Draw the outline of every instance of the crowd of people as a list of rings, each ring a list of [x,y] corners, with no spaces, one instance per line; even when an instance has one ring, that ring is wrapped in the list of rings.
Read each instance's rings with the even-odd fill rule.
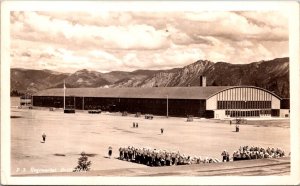
[[[148,148],[138,148],[131,146],[127,146],[129,147],[120,147],[119,150],[119,159],[122,160],[133,162],[146,165],[149,166],[162,166],[183,165],[195,164],[206,163],[216,163],[220,162],[218,159],[214,158],[208,158],[210,157],[202,158],[197,156],[193,156],[193,157],[183,154],[182,155],[179,151],[177,152],[173,152],[165,150],[161,150]]]
[[[164,166],[181,165],[185,165],[205,163],[217,163],[221,161],[216,158],[212,158],[208,157],[202,159],[201,156],[190,156],[183,154],[179,152],[173,152],[165,150],[153,149],[149,148],[139,148],[131,146],[126,147],[119,147],[119,159],[122,160],[133,162],[150,166]],[[232,159],[233,161],[244,160],[256,159],[271,158],[275,158],[284,157],[285,155],[284,151],[278,148],[269,148],[271,147],[265,148],[257,147],[241,146],[238,151],[234,151]],[[229,162],[230,160],[229,153],[225,150],[220,154],[223,158],[222,162]]]
[[[257,147],[251,146],[252,147],[246,146],[242,146],[244,147],[240,147],[239,150],[234,152],[233,155],[233,161],[244,160],[256,159],[271,158],[276,158],[283,157],[285,156],[285,152],[282,150],[278,148],[272,148],[268,147],[268,148]]]

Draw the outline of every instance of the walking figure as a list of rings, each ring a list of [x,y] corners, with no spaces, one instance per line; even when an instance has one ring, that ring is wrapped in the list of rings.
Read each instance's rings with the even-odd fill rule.
[[[44,132],[43,135],[42,133],[43,143],[45,143],[46,139],[46,134]]]
[[[136,125],[134,121],[133,123],[133,127],[134,129]]]
[[[109,146],[108,151],[109,158],[111,158],[112,152],[112,148],[113,147]]]
[[[138,128],[138,123],[136,123],[136,128]]]
[[[161,134],[163,134],[164,130],[165,129],[161,128]]]

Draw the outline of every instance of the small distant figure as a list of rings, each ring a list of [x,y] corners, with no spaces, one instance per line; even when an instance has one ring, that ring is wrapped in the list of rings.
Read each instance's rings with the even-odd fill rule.
[[[239,125],[236,125],[236,132],[239,132]]]
[[[138,128],[138,123],[136,123],[136,128]]]
[[[42,135],[43,143],[45,143],[46,139],[46,134],[44,132]]]
[[[228,152],[226,150],[226,162],[229,162],[230,160],[230,156]]]
[[[165,129],[161,128],[161,134],[163,134],[164,130]]]
[[[221,155],[222,157],[222,162],[226,162],[227,160],[227,152],[228,151],[224,150]]]
[[[112,152],[112,148],[113,147],[109,146],[108,151],[109,158],[111,158]]]
[[[136,126],[135,122],[133,122],[133,128],[137,127]]]

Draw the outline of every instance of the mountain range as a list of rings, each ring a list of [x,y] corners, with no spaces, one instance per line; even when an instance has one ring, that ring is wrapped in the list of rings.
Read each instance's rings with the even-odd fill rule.
[[[234,86],[245,85],[261,87],[273,92],[282,97],[289,98],[289,58],[285,57],[266,61],[253,62],[248,64],[233,64],[225,62],[213,62],[205,60],[199,60],[189,65],[183,67],[166,70],[137,70],[132,72],[118,71],[114,71],[107,73],[103,73],[84,69],[71,73],[63,73],[47,70],[36,70],[17,68],[11,68],[11,91],[26,92],[31,93],[50,88],[56,88],[63,87],[64,80],[67,87],[71,88],[80,87],[152,87],[157,86],[161,87],[186,86],[199,86],[200,81],[199,77],[203,75],[207,77],[207,86]]]

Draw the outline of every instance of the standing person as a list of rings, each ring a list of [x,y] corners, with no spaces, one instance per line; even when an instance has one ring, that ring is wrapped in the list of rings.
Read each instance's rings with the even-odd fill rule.
[[[119,149],[119,159],[122,160],[123,158],[123,150],[121,146]]]
[[[43,143],[45,143],[46,139],[46,134],[44,132],[42,135]]]
[[[171,165],[171,155],[172,154],[168,153],[166,155],[166,165],[169,166]]]
[[[133,122],[133,128],[135,128],[136,124],[135,126],[135,122]]]
[[[226,150],[226,162],[229,162],[230,160],[230,156],[228,152]]]
[[[128,157],[129,161],[132,161],[132,158],[133,152],[131,148],[132,147],[128,147]]]
[[[111,158],[112,152],[112,148],[113,147],[109,146],[108,151],[109,158]]]
[[[239,125],[237,123],[236,128],[236,132],[239,132]]]
[[[221,155],[222,157],[222,162],[226,162],[227,160],[227,154],[226,150],[224,150]]]
[[[127,147],[123,148],[125,149],[124,152],[124,158],[127,162],[128,160],[128,148]]]
[[[163,134],[164,130],[165,129],[161,128],[161,134]]]
[[[237,155],[238,151],[234,151],[233,156],[233,161],[237,161]]]
[[[138,128],[138,123],[136,123],[136,128]]]

